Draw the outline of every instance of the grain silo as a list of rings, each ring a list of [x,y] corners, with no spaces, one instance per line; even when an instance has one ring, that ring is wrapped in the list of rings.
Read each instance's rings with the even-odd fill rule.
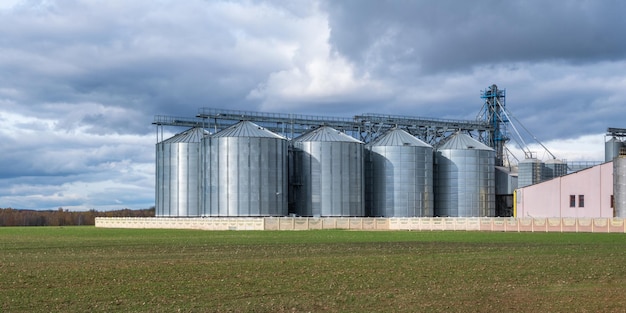
[[[541,181],[546,181],[558,177],[565,176],[567,173],[567,163],[561,160],[557,159],[548,159],[544,164],[544,166]]]
[[[288,176],[287,168],[288,160],[287,148],[289,144],[285,138],[248,121],[242,121],[213,135],[205,140],[203,145],[205,152],[203,170],[205,172],[203,184],[203,216],[222,217],[267,216],[287,216]]]
[[[614,217],[619,217],[623,218],[626,217],[626,155],[621,154],[613,159],[613,197]]]
[[[495,216],[495,150],[462,133],[456,133],[438,148],[436,153],[435,204],[435,216],[464,217],[478,217]]]
[[[535,184],[540,182],[543,180],[543,176],[545,172],[545,165],[542,161],[535,158],[526,158],[518,163],[518,188],[520,188]]]
[[[392,129],[383,135],[367,145],[366,170],[368,178],[368,195],[366,205],[366,210],[371,216],[392,217],[416,217],[433,216],[433,148],[405,131],[398,129]]]
[[[364,151],[362,142],[330,127],[324,126],[308,132],[293,140],[293,165],[294,172],[291,184],[293,189],[295,210],[296,215],[305,216],[364,216],[364,182],[363,155]]]
[[[155,215],[163,217],[184,217],[200,215],[200,194],[201,140],[209,134],[203,128],[195,127],[156,144],[156,192]]]
[[[620,149],[624,146],[624,142],[623,142],[618,139],[614,137],[613,137],[606,142],[605,143],[605,162],[610,162],[620,154]]]

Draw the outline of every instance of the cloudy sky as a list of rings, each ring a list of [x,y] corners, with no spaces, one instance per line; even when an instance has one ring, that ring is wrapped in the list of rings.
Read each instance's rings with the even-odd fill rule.
[[[154,206],[154,160],[155,128],[151,124],[155,114],[194,117],[200,107],[349,117],[363,112],[474,120],[483,105],[479,92],[494,83],[507,91],[507,109],[558,157],[569,160],[603,160],[603,135],[607,127],[626,127],[626,25],[624,1],[494,1],[313,1],[290,1],[46,0],[36,1],[0,0],[0,207],[36,209],[104,210],[126,208],[136,209]],[[166,129],[171,135],[182,129]],[[537,148],[539,158],[547,156]]]

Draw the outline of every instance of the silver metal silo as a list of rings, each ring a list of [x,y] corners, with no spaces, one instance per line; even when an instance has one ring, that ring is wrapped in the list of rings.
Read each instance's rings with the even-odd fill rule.
[[[614,206],[614,217],[626,217],[626,155],[619,155],[613,159],[613,184]]]
[[[371,216],[394,217],[420,217],[433,216],[433,147],[421,141],[405,131],[398,129],[392,129],[366,146],[368,153],[368,159],[366,163],[366,172],[369,177],[365,184],[369,185],[366,209]]]
[[[288,144],[287,139],[248,121],[243,121],[213,135],[209,138],[205,139],[203,144],[205,153],[203,169],[205,173],[203,185],[203,216],[224,217],[263,216],[287,216],[288,176],[287,168],[288,160]]]
[[[156,144],[156,192],[155,215],[162,217],[183,217],[200,215],[200,194],[201,140],[209,133],[198,127],[188,130]]]
[[[541,182],[545,171],[544,169],[545,165],[542,161],[535,158],[527,158],[519,162],[518,167],[518,188],[520,188]]]
[[[328,126],[323,126],[293,139],[293,154],[294,174],[291,184],[293,189],[295,209],[296,214],[303,216],[364,216],[364,192],[363,143]]]
[[[457,133],[449,138],[444,144],[437,149],[436,156],[435,205],[435,216],[463,217],[480,217],[495,216],[495,150],[481,143],[465,134]]]
[[[624,145],[624,142],[623,142],[618,139],[614,137],[613,137],[606,142],[605,143],[605,162],[607,162],[611,161],[618,156],[619,156],[620,150]]]
[[[545,181],[554,178],[563,176],[567,174],[567,163],[561,160],[557,159],[550,159],[545,162],[544,165],[541,181]]]

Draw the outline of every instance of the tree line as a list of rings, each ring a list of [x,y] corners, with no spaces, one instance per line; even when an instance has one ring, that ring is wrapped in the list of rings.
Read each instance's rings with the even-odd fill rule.
[[[62,208],[55,210],[47,210],[43,211],[35,210],[24,210],[9,208],[0,208],[0,226],[64,226],[87,225],[95,225],[95,217],[155,217],[155,207],[150,207],[152,208],[135,210],[127,209],[108,211],[98,211],[94,210],[84,211],[69,211]]]

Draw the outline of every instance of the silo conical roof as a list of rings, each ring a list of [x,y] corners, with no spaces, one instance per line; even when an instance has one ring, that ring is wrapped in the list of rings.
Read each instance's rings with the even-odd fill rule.
[[[427,147],[432,148],[432,146],[422,141],[405,131],[400,129],[395,128],[388,131],[384,134],[369,144],[369,146],[408,146]]]
[[[460,133],[456,133],[449,138],[443,145],[438,148],[440,150],[464,150],[469,149],[494,151],[493,149],[482,143],[470,137],[469,135]]]
[[[213,138],[226,137],[245,137],[264,138],[268,138],[287,139],[256,124],[249,121],[242,121],[225,129],[217,133],[212,136]]]
[[[315,129],[304,134],[298,137],[293,140],[295,142],[346,142],[364,143],[350,136],[331,127],[327,126],[322,126],[322,127]]]
[[[176,135],[161,142],[164,143],[199,143],[203,137],[207,136],[209,133],[201,127],[194,127]]]
[[[613,137],[606,142],[617,142],[621,143],[622,141],[616,138],[617,137]]]

